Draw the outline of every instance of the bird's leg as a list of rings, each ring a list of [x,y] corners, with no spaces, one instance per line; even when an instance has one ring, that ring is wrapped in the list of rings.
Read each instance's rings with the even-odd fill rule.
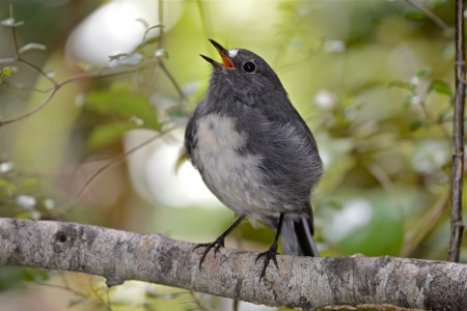
[[[279,269],[276,256],[277,253],[278,241],[281,231],[284,215],[285,214],[281,213],[279,219],[277,229],[273,243],[270,248],[266,251],[259,254],[256,258],[255,263],[261,258],[264,257],[264,263],[260,278],[261,279],[265,276],[265,272],[267,267],[269,264],[270,260],[274,260],[273,261],[277,269]]]
[[[199,264],[199,268],[200,268],[208,253],[212,248],[214,248],[214,252],[215,254],[219,251],[220,247],[224,247],[224,240],[227,235],[231,232],[243,221],[246,216],[244,215],[240,215],[231,226],[226,229],[216,240],[210,243],[201,243],[194,247],[194,249],[200,248],[202,247],[206,248],[200,260]]]

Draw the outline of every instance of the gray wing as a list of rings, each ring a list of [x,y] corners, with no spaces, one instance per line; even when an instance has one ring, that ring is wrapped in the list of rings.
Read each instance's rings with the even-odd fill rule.
[[[196,140],[195,131],[194,120],[194,116],[192,116],[189,120],[186,127],[185,133],[185,137],[184,146],[188,157],[191,159],[193,158],[193,150],[197,144]]]
[[[311,189],[320,179],[322,172],[322,164],[314,137],[299,114],[285,97],[285,102],[278,102],[278,98],[265,98],[259,99],[255,107],[249,107],[249,113],[245,113],[239,120],[239,128],[246,128],[249,135],[244,151],[262,155],[263,159],[259,168],[268,176],[268,182],[275,193],[283,195],[286,202],[294,202],[301,205],[309,201]]]

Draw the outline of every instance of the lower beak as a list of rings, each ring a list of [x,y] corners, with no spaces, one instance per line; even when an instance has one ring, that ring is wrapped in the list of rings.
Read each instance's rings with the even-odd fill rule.
[[[207,56],[200,54],[200,56],[208,62],[212,64],[213,66],[218,67],[222,66],[222,65],[211,58]]]

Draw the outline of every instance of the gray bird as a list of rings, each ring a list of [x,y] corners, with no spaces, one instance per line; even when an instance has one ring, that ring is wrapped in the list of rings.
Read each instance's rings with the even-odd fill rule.
[[[313,221],[310,200],[311,189],[319,180],[322,173],[322,164],[314,137],[304,121],[292,105],[279,79],[271,67],[259,56],[250,51],[243,49],[226,50],[218,43],[210,39],[222,58],[221,64],[206,56],[200,55],[214,67],[207,95],[204,101],[198,105],[187,125],[185,136],[185,146],[188,156],[199,171],[205,183],[218,199],[239,215],[236,221],[212,243],[201,244],[196,247],[206,247],[200,262],[200,267],[208,252],[213,248],[216,254],[220,247],[224,247],[224,239],[245,217],[265,223],[276,230],[274,242],[268,250],[260,254],[257,259],[264,257],[264,264],[261,274],[262,278],[271,259],[277,267],[276,255],[278,239],[281,232],[284,252],[289,255],[306,256],[319,256],[313,237]]]

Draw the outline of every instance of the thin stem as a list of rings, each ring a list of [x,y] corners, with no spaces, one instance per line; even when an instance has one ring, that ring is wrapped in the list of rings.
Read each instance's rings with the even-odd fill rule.
[[[19,51],[18,36],[17,38],[16,27],[11,27],[12,33],[15,57],[1,58],[0,61],[1,64],[8,64],[18,62],[22,63],[31,68],[51,82],[52,86],[50,89],[42,92],[50,92],[46,98],[41,104],[31,111],[17,117],[11,119],[0,121],[0,127],[9,124],[22,120],[33,115],[43,109],[50,102],[52,98],[62,86],[77,81],[86,79],[111,77],[121,75],[132,73],[142,69],[147,66],[152,64],[160,67],[164,74],[169,80],[176,90],[182,103],[186,98],[182,89],[161,58],[144,62],[132,68],[128,69],[127,68],[108,71],[104,68],[96,72],[90,73],[81,73],[65,79],[59,82],[50,76],[38,66],[27,60],[23,59]],[[159,0],[159,19],[161,26],[163,22],[163,0]],[[163,38],[164,34],[163,25],[160,28],[159,48],[163,48]],[[9,0],[9,14],[10,18],[14,18],[13,4],[13,0]]]
[[[239,301],[238,299],[234,299],[233,301],[233,305],[232,307],[233,311],[238,311],[239,309]]]
[[[195,303],[199,310],[204,311],[208,311],[210,310],[206,308],[197,296],[195,292],[190,290],[189,293],[193,299],[194,303]]]
[[[464,122],[465,90],[465,74],[466,70],[465,59],[464,24],[464,0],[456,0],[456,26],[455,33],[456,55],[455,74],[456,90],[454,108],[453,139],[454,148],[453,157],[451,201],[451,234],[448,260],[456,262],[459,262],[460,249],[464,227],[462,219],[462,195],[463,183],[464,161]]]
[[[112,69],[104,68],[100,69],[95,72],[88,72],[80,73],[65,79],[58,84],[59,86],[63,86],[70,83],[80,80],[94,79],[101,78],[115,77],[123,75],[128,74],[134,73],[155,62],[153,61],[148,61],[129,68],[118,68]]]
[[[57,85],[57,82],[40,68],[36,65],[28,61],[23,58],[22,57],[19,51],[19,44],[18,37],[16,29],[17,27],[12,26],[11,29],[12,34],[14,51],[15,55],[15,60],[24,64],[35,70],[35,71],[44,76],[55,86]],[[13,19],[14,21],[14,11],[13,0],[9,0],[9,18]]]
[[[19,45],[18,42],[16,31],[16,27],[11,27],[13,39],[14,49],[17,56],[18,56]],[[9,12],[9,18],[13,20],[14,20],[14,9],[13,0],[9,0],[8,2]]]
[[[59,87],[54,87],[42,103],[32,110],[24,114],[14,118],[2,121],[0,121],[0,127],[11,123],[17,122],[26,118],[36,113],[44,108],[50,101],[59,89]]]
[[[21,115],[4,121],[0,121],[0,127],[6,125],[19,121],[31,116],[45,108],[60,88],[68,84],[81,80],[112,77],[133,73],[144,68],[147,64],[154,63],[154,61],[150,61],[129,69],[116,69],[109,72],[104,68],[96,72],[89,72],[77,74],[68,78],[67,78],[60,82],[55,81],[50,79],[54,86],[47,90],[38,90],[31,88],[24,88],[29,89],[42,93],[50,92],[44,101],[38,106],[32,110]],[[47,75],[40,70],[38,71],[42,75]]]
[[[128,150],[123,153],[116,156],[111,159],[92,174],[83,184],[73,196],[67,205],[57,214],[62,214],[66,211],[71,207],[76,204],[79,199],[90,184],[103,172],[114,165],[121,162],[128,156],[139,150],[150,143],[161,137],[165,134],[175,129],[177,126],[172,126],[168,128],[159,132],[150,138],[146,140],[132,148]]]
[[[449,29],[449,27],[446,23],[430,10],[428,8],[421,4],[415,1],[411,0],[405,0],[406,2],[420,11],[429,19],[442,29],[445,30]]]
[[[21,57],[21,56],[17,51],[17,61],[22,63],[35,70],[35,71],[43,76],[51,82],[54,86],[58,86],[59,83],[54,79],[51,77],[44,71],[38,66],[33,63],[30,62]]]
[[[451,136],[450,135],[448,131],[443,125],[443,123],[438,122],[436,117],[432,114],[426,105],[424,98],[419,104],[422,110],[425,117],[429,122],[427,123],[428,125],[430,121],[434,124],[438,125],[446,139],[447,139]],[[432,121],[432,120],[436,120],[437,121]]]
[[[158,64],[161,69],[175,88],[180,98],[181,103],[182,102],[186,99],[184,93],[182,89],[174,77],[168,69],[162,59],[160,57]],[[161,26],[159,29],[159,33],[158,48],[160,49],[164,49],[164,17],[163,0],[159,0],[158,5],[158,13],[159,23]]]
[[[159,29],[159,35],[158,46],[160,49],[163,48],[164,27],[163,14],[163,0],[159,0],[158,3],[158,22],[161,26]]]
[[[440,195],[440,196],[428,212],[421,216],[420,220],[415,223],[412,227],[413,229],[406,233],[405,238],[404,244],[400,253],[400,256],[405,257],[412,257],[417,249],[426,239],[434,230],[439,224],[441,220],[445,218],[443,214],[448,211],[449,192],[446,188],[446,192]]]
[[[178,83],[174,77],[168,69],[165,64],[161,59],[159,62],[159,66],[175,88],[181,100],[185,100],[185,95],[183,92],[183,91]]]

